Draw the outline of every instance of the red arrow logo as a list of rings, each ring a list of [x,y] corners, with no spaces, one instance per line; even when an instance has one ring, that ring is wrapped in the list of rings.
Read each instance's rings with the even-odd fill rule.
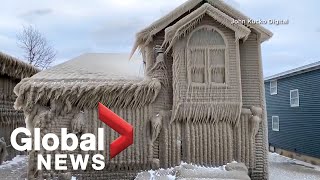
[[[101,103],[99,103],[98,107],[99,115],[99,119],[110,127],[121,135],[121,136],[114,141],[110,144],[110,160],[128,147],[133,144],[133,127],[128,123]]]

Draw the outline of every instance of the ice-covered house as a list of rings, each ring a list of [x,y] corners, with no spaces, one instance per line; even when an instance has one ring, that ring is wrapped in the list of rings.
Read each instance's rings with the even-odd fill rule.
[[[97,133],[97,127],[104,127],[107,140],[105,154],[108,155],[109,143],[118,137],[117,133],[106,127],[98,120],[97,109],[98,102],[103,103],[134,126],[134,144],[111,160],[106,159],[106,168],[102,171],[87,170],[70,172],[84,179],[100,178],[132,178],[140,170],[171,167],[177,165],[182,161],[207,166],[218,166],[233,161],[245,163],[252,179],[268,179],[267,146],[267,129],[261,56],[261,44],[272,36],[271,32],[258,24],[235,24],[234,20],[245,20],[249,18],[220,0],[190,0],[138,33],[133,51],[138,49],[142,52],[146,75],[142,78],[124,75],[129,72],[114,64],[107,63],[110,59],[117,60],[117,55],[100,58],[95,55],[85,55],[39,73],[31,78],[23,80],[14,90],[18,96],[15,107],[24,110],[28,127],[41,127],[44,133],[52,132],[59,134],[62,127],[69,128],[70,132],[82,133],[86,132]],[[36,152],[32,150],[30,154],[29,169],[29,177],[46,178],[57,176],[55,171],[36,171]],[[75,154],[84,152],[75,150]]]
[[[24,78],[29,77],[40,71],[32,66],[4,53],[0,52],[0,138],[4,139],[8,146],[7,150],[9,155],[3,158],[3,152],[4,150],[0,148],[0,165],[2,160],[7,160],[11,159],[16,156],[19,152],[14,149],[10,145],[10,136],[12,132],[15,128],[25,126],[24,121],[24,116],[22,111],[16,111],[13,107],[16,96],[13,91],[14,87]]]

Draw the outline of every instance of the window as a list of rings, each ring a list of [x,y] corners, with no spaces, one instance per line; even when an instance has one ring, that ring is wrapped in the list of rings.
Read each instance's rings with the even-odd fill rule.
[[[276,80],[274,81],[270,81],[270,94],[272,95],[276,95],[277,93],[277,81]]]
[[[187,50],[188,68],[188,76],[189,82],[197,84],[210,84],[208,83],[217,84],[225,84],[226,80],[226,71],[225,67],[226,57],[226,45],[224,40],[221,34],[214,27],[210,26],[201,26],[192,32],[188,41]]]
[[[272,116],[272,130],[275,131],[279,131],[279,116]]]
[[[293,107],[299,107],[299,93],[298,89],[294,89],[296,90],[291,90],[290,93],[290,106]]]

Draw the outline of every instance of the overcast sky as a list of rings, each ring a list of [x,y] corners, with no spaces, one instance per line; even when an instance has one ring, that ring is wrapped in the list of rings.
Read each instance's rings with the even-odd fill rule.
[[[135,33],[167,13],[174,8],[187,0],[66,0],[2,0],[0,14],[0,51],[4,52],[17,57],[22,57],[22,53],[18,48],[16,42],[16,35],[21,30],[23,25],[33,24],[41,31],[58,51],[57,63],[59,63],[88,52],[129,52],[133,44]],[[284,20],[289,19],[289,25],[265,25],[275,34],[272,39],[264,43],[262,51],[265,77],[267,76],[316,61],[320,61],[319,49],[320,45],[320,13],[319,11],[320,1],[316,0],[295,1],[289,0],[225,0],[230,4],[244,13],[248,16],[254,19],[277,19]]]

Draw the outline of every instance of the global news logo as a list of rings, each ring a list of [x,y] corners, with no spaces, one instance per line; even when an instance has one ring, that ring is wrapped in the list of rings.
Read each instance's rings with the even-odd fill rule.
[[[67,128],[61,128],[61,138],[59,139],[58,135],[51,133],[46,134],[41,138],[41,128],[34,128],[33,134],[27,128],[16,128],[11,135],[11,143],[13,148],[19,151],[29,151],[33,150],[38,151],[44,150],[51,152],[58,150],[69,152],[73,152],[80,147],[80,151],[86,152],[93,151],[93,152],[105,150],[104,143],[105,145],[104,136],[104,128],[98,128],[98,137],[90,133],[82,134],[79,140],[77,135],[72,133],[68,133]],[[98,106],[99,119],[108,126],[120,134],[118,138],[110,144],[109,154],[111,159],[133,144],[134,132],[133,127],[128,123],[101,103],[99,103]],[[73,170],[86,170],[89,162],[90,154],[54,154],[54,160],[51,154],[44,155],[39,153],[37,156],[37,169],[41,171],[43,167],[47,170],[55,169],[56,170],[67,170],[67,159],[69,158],[72,164]],[[91,157],[92,163],[92,168],[97,171],[105,169],[105,156],[101,154],[96,154]],[[17,136],[21,133],[29,137],[21,138],[21,146],[17,142]],[[52,160],[54,163],[54,167],[52,167]]]

